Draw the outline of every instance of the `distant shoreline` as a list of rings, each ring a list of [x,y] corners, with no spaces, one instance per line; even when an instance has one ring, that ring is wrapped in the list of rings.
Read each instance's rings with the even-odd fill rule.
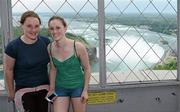
[[[122,14],[120,17],[119,13],[105,13],[105,24],[114,24],[131,26],[136,27],[140,27],[146,26],[150,32],[151,31],[166,34],[171,35],[175,35],[177,31],[177,19],[176,14],[172,14],[166,13],[168,14],[163,14],[163,18],[158,16],[160,14],[156,13],[144,13],[143,16],[141,16],[137,13],[129,13],[125,15]],[[88,22],[92,23],[95,22],[97,23],[98,22],[97,15],[99,14],[91,12],[87,13],[81,13],[76,16],[76,13],[70,12],[62,12],[56,14],[62,16],[66,19],[71,19],[79,21]],[[55,14],[53,13],[44,12],[40,12],[38,13],[43,22],[46,21],[48,21],[49,18]],[[12,13],[14,20],[16,20],[17,16],[19,19],[22,13]],[[44,23],[47,24],[47,22]],[[18,19],[17,21],[19,21]]]

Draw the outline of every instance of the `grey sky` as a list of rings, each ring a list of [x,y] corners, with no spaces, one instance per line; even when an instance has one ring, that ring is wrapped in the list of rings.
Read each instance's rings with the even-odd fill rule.
[[[13,12],[23,12],[27,10],[32,10],[36,9],[36,11],[41,12],[51,12],[52,9],[55,13],[60,7],[60,12],[77,12],[81,10],[81,12],[97,12],[97,4],[98,0],[43,0],[43,2],[41,3],[42,0],[12,0]],[[133,1],[133,3],[130,2],[131,0],[112,0],[114,2],[110,2],[111,0],[105,0],[106,12],[119,12],[119,10],[124,12],[125,13],[139,13],[138,8],[142,13],[142,11],[146,13],[152,13],[157,12],[156,8],[157,8],[159,12],[168,13],[175,13],[177,9],[177,0],[134,0]],[[168,4],[168,1],[170,1],[171,4]],[[152,1],[152,4],[148,4],[151,2],[149,1]],[[137,5],[138,9],[136,7]]]

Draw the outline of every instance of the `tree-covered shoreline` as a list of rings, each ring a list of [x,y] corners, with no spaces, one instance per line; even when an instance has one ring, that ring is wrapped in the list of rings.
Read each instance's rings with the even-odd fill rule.
[[[143,29],[144,28],[154,32],[156,32],[170,35],[174,35],[173,36],[177,34],[177,15],[175,14],[170,14],[164,13],[166,14],[152,13],[141,13],[143,14],[137,13],[105,13],[105,24],[110,24],[125,25],[129,26],[138,27]],[[79,21],[81,21],[89,23],[98,23],[98,13],[78,13],[80,14],[72,13],[57,13],[56,15],[62,16],[63,18],[68,19],[74,21],[74,20]],[[55,14],[49,13],[39,13],[40,16],[43,22],[47,24],[43,18],[49,18]],[[20,13],[14,13],[13,16],[19,17],[20,15]]]
[[[177,29],[177,16],[172,14],[153,14],[122,14],[108,13],[106,14],[105,15],[105,24],[115,24],[131,26],[142,28],[145,28],[151,31],[155,32],[162,33],[170,35],[176,35]],[[82,14],[82,18],[75,18],[79,21],[94,22],[98,23],[96,22],[98,22],[97,14],[95,17],[95,14],[91,14],[87,15],[88,14]],[[69,17],[68,15],[67,17]]]
[[[144,15],[136,14],[122,14],[120,15],[118,14],[109,13],[105,14],[105,24],[118,25],[124,25],[133,27],[138,28],[149,30],[154,32],[161,33],[169,35],[173,35],[173,37],[176,37],[177,29],[177,19],[176,15],[168,14],[161,15],[157,14],[142,14]],[[98,21],[97,14],[93,13],[89,13],[91,14],[79,14],[82,16],[77,16],[73,18],[73,15],[71,14],[64,14],[63,17],[70,20],[75,19],[76,21],[87,22],[88,24],[91,23],[97,23]],[[176,63],[177,63],[175,56],[171,56],[171,54],[169,54],[169,55],[162,59],[165,63],[157,63],[156,67],[155,65],[154,68],[155,69],[176,69],[177,67]],[[82,42],[86,45],[87,49],[89,47],[90,49],[90,46],[86,40],[86,39],[81,36],[70,33],[67,33],[67,37],[74,39],[76,39]],[[22,34],[21,31],[20,27],[16,26],[14,28],[13,26],[14,36],[15,37],[17,37]],[[50,35],[48,32],[47,28],[43,27],[42,26],[40,34],[43,35],[50,37]],[[96,60],[96,59],[93,54],[93,51],[91,57],[91,58]],[[173,63],[173,68],[171,68],[167,66],[172,65]],[[47,15],[42,15],[45,16],[49,16],[49,14],[45,14]],[[168,61],[165,60],[169,59],[168,60]]]

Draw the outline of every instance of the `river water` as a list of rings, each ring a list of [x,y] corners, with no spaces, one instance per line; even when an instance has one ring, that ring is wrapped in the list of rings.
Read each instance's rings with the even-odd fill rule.
[[[154,32],[150,31],[146,28],[139,28],[131,26],[128,26],[116,24],[110,25],[112,24],[107,24],[105,25],[106,51],[106,61],[107,71],[129,71],[130,69],[137,70],[149,68],[153,65],[161,61],[161,59],[167,50],[173,48],[171,49],[176,49],[177,43],[177,38],[174,36]],[[86,39],[90,44],[91,46],[96,47],[97,51],[97,58],[99,58],[99,53],[98,24],[96,23],[90,23],[74,19],[75,20],[68,19],[64,19],[67,21],[68,25],[68,31],[66,32],[70,32],[75,34],[80,35]],[[43,14],[45,15],[40,15],[40,16],[45,27],[47,27],[47,22],[48,20],[51,16],[47,14]],[[98,72],[98,60],[97,63],[93,63],[92,66],[92,71],[94,72]],[[20,17],[20,15],[14,15],[14,17],[17,21]],[[169,44],[163,44],[162,41],[167,43]]]

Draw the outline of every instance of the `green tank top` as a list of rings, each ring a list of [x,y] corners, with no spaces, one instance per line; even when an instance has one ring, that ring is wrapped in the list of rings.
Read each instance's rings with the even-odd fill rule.
[[[83,87],[84,85],[84,72],[83,72],[79,58],[77,56],[75,45],[75,40],[74,43],[74,51],[75,51],[73,55],[69,58],[63,61],[61,61],[57,59],[51,55],[52,56],[52,60],[57,70],[56,78],[55,83],[55,87],[58,88],[62,87],[65,88],[76,88]]]

